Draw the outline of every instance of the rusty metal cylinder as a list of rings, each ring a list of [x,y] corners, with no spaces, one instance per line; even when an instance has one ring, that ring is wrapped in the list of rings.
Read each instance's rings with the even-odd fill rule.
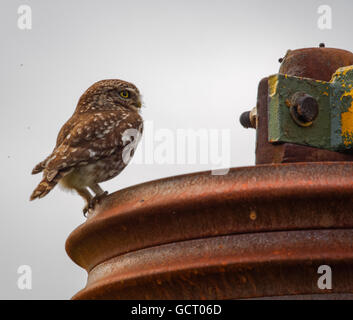
[[[110,195],[93,216],[71,234],[67,241],[66,249],[70,257],[88,272],[87,286],[73,297],[77,299],[229,299],[300,295],[309,297],[318,294],[333,295],[343,298],[352,297],[353,289],[353,182],[353,167],[351,163],[313,163],[302,164],[270,165],[233,169],[226,176],[214,176],[207,172],[165,179],[132,187]],[[334,271],[334,284],[332,290],[324,291],[317,287],[319,265],[329,265]]]
[[[257,110],[250,119],[247,114],[246,125],[254,118],[252,126],[257,128],[257,166],[231,169],[227,175],[213,175],[209,172],[191,174],[154,181],[131,187],[111,194],[100,204],[86,222],[73,231],[67,240],[66,249],[72,260],[88,272],[87,285],[72,298],[77,299],[255,299],[259,298],[336,299],[353,299],[353,172],[352,155],[288,144],[278,146],[268,143],[266,118],[268,89],[267,79],[263,79],[259,88]],[[353,53],[342,50],[321,47],[289,51],[282,62],[280,72],[288,74],[328,81],[338,67],[353,64]],[[323,289],[318,285],[319,269],[323,265],[332,268],[332,288]],[[300,109],[304,121],[315,117],[315,103],[310,100],[310,113]]]

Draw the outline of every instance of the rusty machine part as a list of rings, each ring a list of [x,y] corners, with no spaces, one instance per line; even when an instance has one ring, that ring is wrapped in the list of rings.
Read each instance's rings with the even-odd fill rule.
[[[289,299],[353,299],[353,167],[350,154],[288,143],[274,144],[268,141],[268,118],[267,111],[269,86],[267,78],[260,82],[257,108],[243,117],[242,123],[257,128],[257,163],[266,163],[252,167],[232,168],[227,175],[214,175],[210,172],[196,173],[149,182],[118,191],[105,198],[86,222],[73,231],[66,242],[66,250],[71,259],[89,273],[86,287],[75,295],[73,299],[259,299],[270,298]],[[282,63],[281,69],[318,78],[328,73],[322,69],[323,57],[329,59],[325,66],[333,72],[353,60],[353,55],[345,51],[320,47],[289,52]],[[314,97],[305,93],[294,95],[287,106],[293,108],[292,115],[305,124],[316,121],[321,114]],[[331,266],[333,274],[332,289],[321,290],[318,285],[318,268],[323,265]],[[318,58],[320,67],[314,66]],[[304,161],[308,163],[282,163]]]
[[[343,99],[345,111],[349,111],[346,116],[347,122],[351,123],[350,119],[352,110],[347,110],[351,105],[353,91],[350,93],[353,82],[353,70],[349,66],[353,66],[353,54],[346,50],[327,48],[321,43],[319,48],[310,48],[288,51],[284,58],[280,59],[281,65],[278,75],[264,78],[259,84],[256,111],[257,118],[256,159],[256,164],[329,161],[353,161],[352,146],[353,123],[347,130],[346,141],[338,141],[341,133],[346,134],[340,125],[339,102]],[[305,88],[307,91],[316,86],[318,91],[314,92],[317,97],[306,98],[306,110],[298,110],[297,106],[292,106],[293,98],[301,94],[311,95],[306,92],[295,92],[290,96],[292,90],[299,87]],[[319,116],[318,99],[323,110],[319,123],[312,125],[313,121]],[[340,76],[346,76],[348,71],[350,75],[348,83],[340,82]],[[286,112],[296,125],[283,120]],[[313,120],[306,121],[300,113],[304,113]],[[278,95],[278,101],[271,100],[271,95]],[[345,151],[345,144],[350,146],[346,152],[335,152],[338,151]],[[347,67],[341,74],[337,73],[343,67]],[[305,131],[299,127],[311,127]],[[311,103],[309,110],[307,101]],[[284,103],[289,109],[285,110]],[[288,101],[282,103],[280,99]],[[295,85],[290,81],[296,81]],[[346,88],[347,92],[340,88]],[[272,121],[268,118],[272,115]],[[283,83],[282,87],[278,85]],[[331,116],[331,120],[327,119]]]

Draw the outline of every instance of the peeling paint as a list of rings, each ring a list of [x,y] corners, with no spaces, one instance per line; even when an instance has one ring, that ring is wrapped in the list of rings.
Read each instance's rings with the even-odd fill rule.
[[[353,150],[353,65],[347,67],[339,68],[333,75],[330,82],[318,80],[279,74],[269,77],[269,141],[294,143],[304,145],[335,151],[345,152]],[[295,92],[304,92],[312,96],[318,101],[319,107],[319,115],[311,126],[303,127],[298,126],[291,117],[288,103]]]
[[[341,97],[341,102],[344,97],[351,97],[351,104],[347,112],[343,112],[341,115],[341,128],[343,140],[344,145],[348,147],[349,146],[353,144],[353,88],[351,91],[344,93]]]
[[[272,97],[276,94],[278,85],[278,77],[276,74],[275,76],[271,76],[268,81],[269,83],[269,93],[270,97]]]

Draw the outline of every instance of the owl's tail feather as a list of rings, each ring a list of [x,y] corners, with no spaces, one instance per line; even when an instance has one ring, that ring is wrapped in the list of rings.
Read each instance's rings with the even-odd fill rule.
[[[58,174],[57,175],[54,179],[50,181],[45,177],[43,179],[37,187],[33,192],[30,198],[31,201],[37,198],[42,198],[48,194],[56,185],[60,179],[62,175]]]
[[[46,160],[44,161],[43,161],[36,165],[32,171],[32,174],[37,174],[43,171],[45,167]]]

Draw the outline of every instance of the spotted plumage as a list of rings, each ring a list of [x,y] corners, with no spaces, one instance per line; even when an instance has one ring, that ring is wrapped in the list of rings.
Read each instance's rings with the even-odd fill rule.
[[[47,194],[59,183],[65,188],[73,189],[86,200],[85,213],[105,194],[98,184],[117,176],[125,167],[133,154],[134,148],[128,145],[132,143],[135,148],[142,133],[143,121],[139,113],[141,106],[141,97],[139,91],[133,84],[120,80],[102,80],[91,86],[80,98],[74,114],[64,125],[59,132],[54,150],[45,160],[41,162],[33,169],[32,174],[43,172],[43,180],[33,192],[30,199],[42,198]],[[94,198],[89,191],[88,188],[96,194]],[[126,157],[126,150],[129,146],[128,155]]]

